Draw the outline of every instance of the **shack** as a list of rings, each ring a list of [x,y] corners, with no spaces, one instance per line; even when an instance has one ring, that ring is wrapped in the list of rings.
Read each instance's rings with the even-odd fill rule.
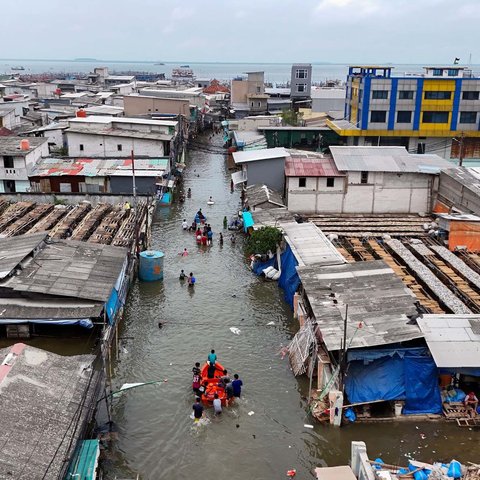
[[[13,347],[0,349],[0,386],[2,393],[0,397],[0,408],[2,412],[0,423],[3,444],[0,456],[0,478],[37,479],[64,478],[70,461],[80,440],[86,432],[87,427],[93,416],[102,376],[96,364],[94,355],[62,356],[17,342]]]

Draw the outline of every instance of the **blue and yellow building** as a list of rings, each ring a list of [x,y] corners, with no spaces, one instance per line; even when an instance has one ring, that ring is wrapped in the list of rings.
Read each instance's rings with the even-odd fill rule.
[[[406,147],[411,153],[435,153],[446,158],[457,158],[461,155],[466,158],[480,158],[480,78],[473,76],[471,71],[464,67],[454,65],[442,67],[424,67],[423,73],[392,76],[392,66],[350,66],[347,79],[344,120],[328,121],[329,127],[337,133],[347,145],[397,145]]]

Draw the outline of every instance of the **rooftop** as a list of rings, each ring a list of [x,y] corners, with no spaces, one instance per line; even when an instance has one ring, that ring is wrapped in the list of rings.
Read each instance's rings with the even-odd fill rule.
[[[69,356],[61,356],[24,344],[18,343],[11,347],[0,350],[1,369],[0,374],[0,408],[2,412],[0,419],[0,430],[2,434],[2,453],[0,459],[0,478],[32,479],[37,478],[63,478],[69,459],[73,453],[84,425],[90,418],[90,412],[95,401],[94,393],[97,383],[98,375],[92,367],[95,357],[91,355]]]
[[[410,154],[404,147],[394,146],[380,146],[376,147],[368,146],[331,146],[330,150],[338,170],[341,171],[369,171],[403,173],[422,173],[435,174],[439,173],[441,169],[451,167],[451,163],[435,154]]]
[[[178,122],[174,121],[160,120],[155,120],[138,118],[128,117],[118,117],[112,118],[112,116],[98,115],[82,117],[77,117],[67,120],[72,124],[79,123],[77,124],[88,123],[102,124],[107,125],[111,123],[145,125],[150,125],[176,127]]]
[[[424,336],[430,351],[438,368],[480,368],[480,315],[470,315],[424,315],[416,320]]]
[[[74,176],[78,175],[91,177],[104,176],[126,176],[130,177],[132,174],[132,162],[131,158],[112,159],[108,158],[64,158],[51,157],[41,159],[33,168],[30,175],[31,177]],[[152,176],[156,177],[162,175],[168,169],[168,158],[135,158],[135,174],[139,177]]]
[[[375,260],[328,266],[298,266],[297,270],[320,329],[325,345],[329,351],[340,350],[343,336],[345,308],[348,303],[347,338],[348,348],[360,348],[397,343],[423,337],[422,333],[416,324],[408,324],[410,320],[407,315],[413,315],[417,313],[415,305],[416,298],[388,266],[381,260]]]
[[[287,158],[290,154],[282,147],[278,147],[276,148],[270,148],[258,150],[254,150],[235,152],[233,154],[233,158],[236,164],[239,164],[256,161],[273,159],[282,158]]]
[[[88,244],[84,242],[72,240],[56,240],[46,245],[35,257],[35,260],[24,266],[20,273],[10,278],[3,286],[18,292],[39,293],[56,297],[67,297],[105,302],[109,299],[113,288],[122,270],[128,249],[99,244]],[[16,244],[11,242],[11,238],[0,238],[0,251],[9,256],[9,249],[18,252]],[[18,242],[28,236],[14,237]]]
[[[454,167],[442,170],[442,175],[446,175],[450,177],[461,184],[465,188],[473,192],[475,195],[480,196],[480,168]]]
[[[96,105],[98,106],[94,106],[88,107],[84,109],[86,113],[90,115],[94,114],[113,115],[119,115],[123,114],[124,110],[123,107],[119,107],[110,105]]]
[[[246,188],[246,196],[245,201],[247,201],[252,210],[256,210],[256,206],[262,209],[267,208],[272,208],[285,207],[281,194],[265,185],[256,184],[258,185],[251,185]]]
[[[95,125],[90,126],[83,126],[80,128],[71,127],[66,130],[67,134],[72,133],[96,135],[107,136],[120,137],[155,140],[162,141],[169,141],[173,138],[174,134],[167,134],[156,132],[146,132],[142,131],[117,128],[102,128]]]
[[[25,137],[13,136],[0,136],[0,155],[20,156],[24,156],[33,151],[48,141],[48,139],[46,138],[29,137],[28,140],[29,144],[29,148],[23,151],[20,147],[21,140],[25,140]]]
[[[332,243],[326,237],[321,230],[312,223],[308,222],[304,223],[290,222],[285,223],[281,222],[278,226],[283,230],[287,240],[298,262],[299,266],[311,266],[340,265],[346,262],[345,258],[341,255]]]
[[[313,152],[293,150],[289,150],[290,156],[286,159],[285,168],[285,175],[288,177],[335,177],[344,176],[344,174],[339,172],[331,156]]]

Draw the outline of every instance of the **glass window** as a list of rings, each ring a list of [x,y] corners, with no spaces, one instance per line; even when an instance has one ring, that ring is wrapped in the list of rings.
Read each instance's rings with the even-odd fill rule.
[[[121,144],[117,144],[117,151],[122,151],[122,145]]]
[[[84,151],[84,145],[83,144],[79,144],[79,149],[80,151]]]
[[[450,91],[425,91],[424,95],[424,99],[429,100],[450,100],[451,98],[452,92]]]
[[[397,114],[397,123],[409,123],[411,122],[411,118],[412,112],[410,111],[398,111]]]
[[[406,90],[400,90],[399,93],[399,100],[412,99],[414,98],[414,91]]]
[[[296,78],[299,79],[307,79],[308,77],[308,70],[306,69],[297,69],[296,72]]]
[[[386,90],[373,90],[372,93],[372,99],[388,99],[388,91]]]
[[[475,124],[477,119],[477,112],[460,112],[460,116],[459,123]]]
[[[447,71],[448,76],[452,77],[453,76],[458,76],[458,70],[454,69],[448,69],[448,73]]]
[[[386,121],[386,111],[372,110],[370,116],[370,121],[373,123],[385,123]]]
[[[14,160],[13,156],[9,156],[5,155],[3,158],[4,168],[14,168]]]
[[[298,181],[298,185],[301,189],[302,188],[306,187],[306,177],[299,177]]]
[[[305,92],[306,90],[306,84],[297,84],[297,92]]]
[[[440,112],[424,111],[422,119],[423,123],[448,123],[449,116],[449,112]]]
[[[462,99],[465,100],[479,100],[479,92],[477,91],[463,91],[462,94]]]
[[[363,184],[367,184],[368,182],[368,171],[362,171],[361,174],[361,178],[360,183]]]
[[[433,69],[433,76],[442,76],[443,74],[443,70],[441,69]]]
[[[335,182],[335,178],[333,177],[327,177],[326,182],[326,186],[329,187],[334,187]]]

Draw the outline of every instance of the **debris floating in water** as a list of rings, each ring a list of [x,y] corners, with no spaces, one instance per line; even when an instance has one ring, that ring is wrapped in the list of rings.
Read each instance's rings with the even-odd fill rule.
[[[275,322],[271,321],[267,323],[267,326],[275,325]]]
[[[295,476],[296,474],[296,469],[292,469],[287,471],[287,476],[291,478]]]
[[[307,428],[313,429],[314,427],[313,425],[309,424],[304,424],[304,427]]]
[[[254,415],[255,412],[253,411],[249,411],[251,412],[248,412],[249,417],[250,416]]]
[[[234,334],[239,335],[241,331],[240,330],[239,328],[235,327],[230,327],[230,331]]]

